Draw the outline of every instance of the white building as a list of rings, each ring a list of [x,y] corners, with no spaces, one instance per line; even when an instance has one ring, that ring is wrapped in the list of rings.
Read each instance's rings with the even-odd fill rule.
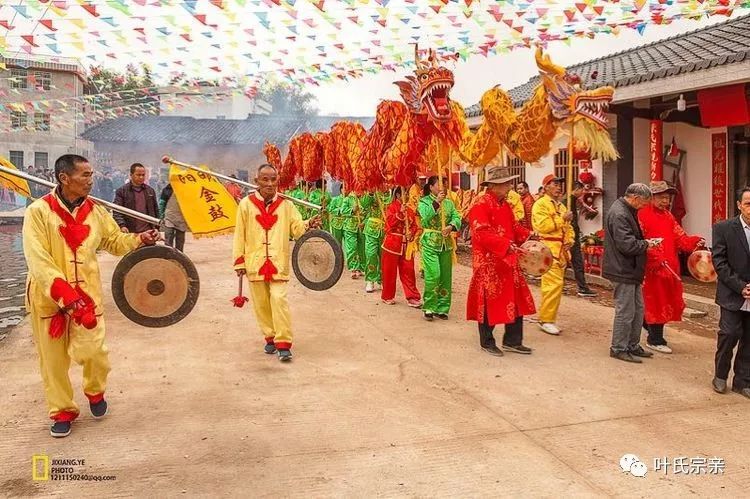
[[[583,234],[601,229],[603,214],[632,181],[647,183],[651,180],[651,124],[662,131],[662,145],[659,156],[664,160],[663,180],[675,182],[677,169],[669,163],[680,164],[679,177],[687,212],[682,223],[687,232],[701,234],[710,242],[712,223],[736,215],[735,189],[750,184],[750,100],[748,96],[750,75],[750,14],[718,24],[567,68],[568,72],[578,75],[588,88],[610,84],[616,89],[609,119],[610,132],[621,158],[605,165],[595,158],[592,171],[604,193],[598,200],[600,215],[592,221],[580,221]],[[567,136],[561,136],[554,141],[551,154],[540,161],[540,166],[518,165],[516,173],[521,174],[535,193],[543,177],[552,172],[563,173]],[[529,98],[540,78],[536,77],[509,92],[514,104],[519,107]],[[466,111],[472,126],[481,122],[481,109],[476,105]],[[673,157],[665,154],[673,139],[682,154]]]
[[[239,89],[226,87],[209,86],[184,88],[180,87],[167,87],[160,89],[160,116],[173,116],[190,117],[198,119],[246,119],[250,115],[267,115],[271,113],[271,105],[263,100],[249,97]]]
[[[0,62],[5,64],[6,69],[0,70],[0,153],[18,167],[52,168],[56,158],[63,154],[74,153],[87,156],[94,150],[91,143],[78,138],[84,130],[83,104],[81,100],[83,93],[83,68],[77,60],[60,58],[50,59],[20,56],[12,58],[0,56]]]

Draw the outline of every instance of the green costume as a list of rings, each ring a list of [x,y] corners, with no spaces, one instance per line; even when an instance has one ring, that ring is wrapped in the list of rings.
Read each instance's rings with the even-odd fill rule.
[[[436,197],[431,194],[420,199],[418,206],[418,211],[423,232],[420,240],[422,264],[425,282],[423,310],[427,313],[448,314],[451,305],[453,236],[444,237],[441,232],[441,218],[440,209],[435,209],[437,202]],[[452,201],[444,199],[442,203],[446,226],[451,225],[454,231],[461,225],[461,219]]]
[[[344,218],[343,231],[344,251],[347,262],[347,268],[352,272],[356,271],[360,272],[364,272],[364,239],[361,227],[363,220],[359,199],[354,193],[350,193],[341,201],[340,213]]]
[[[372,194],[368,193],[361,198],[361,205],[367,214],[364,231],[365,249],[365,280],[368,282],[381,283],[382,279],[381,274],[381,248],[384,236],[384,212],[387,205],[390,201],[390,195],[381,193]]]
[[[321,188],[315,188],[314,190],[310,191],[307,198],[310,202],[325,208],[325,211],[321,211],[322,225],[323,230],[330,232],[330,218],[329,214],[330,210],[331,195],[327,191],[323,192]],[[310,213],[318,211],[310,208]]]
[[[305,200],[308,198],[304,190],[300,186],[296,186],[295,188],[288,192],[288,195],[296,199]],[[302,216],[304,220],[308,218],[307,208],[305,206],[297,203],[293,203]]]
[[[327,206],[327,210],[329,215],[329,221],[330,231],[334,238],[338,241],[343,249],[343,232],[344,218],[341,214],[342,201],[346,198],[340,194],[339,196],[333,197]]]

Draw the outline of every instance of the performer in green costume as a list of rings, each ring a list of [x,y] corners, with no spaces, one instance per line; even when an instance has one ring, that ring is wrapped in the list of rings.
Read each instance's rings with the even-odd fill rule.
[[[368,216],[366,220],[364,232],[365,248],[365,268],[366,292],[370,293],[380,288],[382,280],[381,273],[381,248],[384,236],[384,213],[386,206],[391,202],[389,193],[383,193],[377,192],[373,194],[368,193],[362,198],[361,203],[364,209],[368,212]]]
[[[329,205],[331,201],[331,197],[329,193],[323,190],[323,180],[318,180],[315,184],[315,188],[308,193],[307,201],[325,208],[321,210],[322,224],[322,229],[326,231],[330,232],[330,209]]]
[[[428,179],[423,191],[424,196],[419,200],[418,211],[423,232],[421,239],[421,256],[425,282],[423,311],[425,319],[432,320],[434,316],[446,320],[451,306],[452,273],[454,241],[452,234],[460,227],[461,219],[452,201],[446,198],[446,193],[437,176],[433,176]]]
[[[295,188],[288,192],[288,195],[296,199],[304,200],[308,199],[306,193],[302,186],[302,183],[298,183]],[[293,203],[304,219],[308,218],[307,217],[307,208],[302,205],[297,203]]]
[[[343,232],[344,218],[341,213],[342,203],[345,198],[344,189],[342,184],[341,193],[337,196],[333,197],[327,207],[329,218],[330,232],[343,248]]]
[[[363,221],[359,198],[355,193],[351,192],[341,202],[339,212],[344,217],[343,232],[344,251],[347,263],[347,267],[351,272],[351,278],[356,279],[361,278],[363,274],[364,254],[364,239],[362,235],[362,229]]]

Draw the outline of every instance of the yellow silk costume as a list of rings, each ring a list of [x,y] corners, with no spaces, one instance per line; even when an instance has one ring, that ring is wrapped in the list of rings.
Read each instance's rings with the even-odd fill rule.
[[[278,349],[290,349],[292,344],[291,322],[287,297],[287,282],[289,278],[290,256],[290,238],[297,239],[306,232],[308,225],[292,202],[276,196],[267,206],[261,195],[256,192],[242,199],[238,205],[233,247],[234,270],[244,269],[250,284],[250,292],[257,321],[267,343],[276,345]]]
[[[518,222],[524,219],[525,215],[524,207],[523,206],[520,195],[514,190],[510,190],[506,196],[506,200],[511,207],[514,215],[515,220]]]
[[[115,255],[123,255],[141,246],[137,234],[123,234],[109,212],[87,199],[71,212],[54,192],[32,203],[26,210],[23,225],[23,241],[24,253],[29,271],[26,290],[26,307],[29,313],[34,340],[37,348],[47,404],[50,417],[57,421],[72,421],[79,414],[69,376],[70,359],[83,366],[83,390],[91,403],[96,403],[103,398],[110,366],[105,339],[105,323],[103,317],[101,281],[96,251],[103,250]],[[92,314],[80,322],[73,313],[68,314],[62,310],[76,303]]]
[[[542,301],[539,311],[539,322],[544,323],[554,323],[556,318],[562,296],[565,269],[569,259],[568,252],[563,246],[572,244],[574,239],[574,232],[571,224],[562,218],[567,211],[566,207],[546,194],[534,203],[532,210],[532,227],[540,236],[541,241],[550,249],[553,257],[553,263],[549,270],[543,275],[541,281]]]

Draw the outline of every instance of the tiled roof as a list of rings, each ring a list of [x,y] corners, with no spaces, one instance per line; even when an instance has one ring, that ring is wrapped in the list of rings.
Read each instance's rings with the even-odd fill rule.
[[[367,117],[313,116],[309,117],[252,115],[246,120],[212,119],[197,119],[190,117],[156,116],[133,118],[119,118],[103,122],[88,129],[82,135],[84,139],[94,142],[133,142],[146,143],[165,142],[179,144],[225,145],[232,144],[262,144],[266,141],[283,145],[293,136],[307,131],[312,132],[329,130],[332,124],[338,121],[358,121],[368,128],[375,118]]]
[[[648,44],[575,65],[567,68],[568,72],[579,75],[587,88],[607,85],[615,87],[623,87],[662,78],[742,61],[750,59],[750,15],[745,15],[727,21]],[[520,106],[531,97],[534,89],[540,81],[538,75],[527,82],[509,91],[510,96],[516,106]],[[480,104],[475,104],[466,109],[467,116],[481,116]],[[591,76],[594,72],[598,73],[596,79],[592,81]]]

